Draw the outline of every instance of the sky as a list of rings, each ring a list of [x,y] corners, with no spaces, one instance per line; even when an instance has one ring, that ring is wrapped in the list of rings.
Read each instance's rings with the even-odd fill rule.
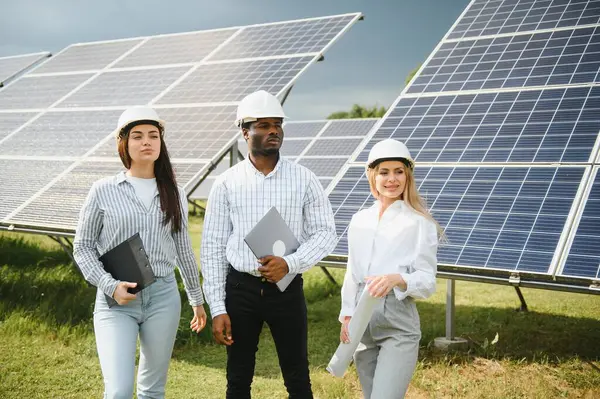
[[[357,12],[363,12],[364,20],[357,23],[325,53],[325,60],[311,66],[297,81],[284,106],[287,115],[294,120],[323,119],[332,112],[347,110],[355,103],[367,106],[378,105],[388,107],[400,94],[408,72],[425,60],[468,4],[469,0],[217,0],[105,0],[99,1],[49,0],[3,0],[3,20],[0,26],[0,56],[16,55],[49,50],[53,55],[70,44],[169,33],[173,33]]]

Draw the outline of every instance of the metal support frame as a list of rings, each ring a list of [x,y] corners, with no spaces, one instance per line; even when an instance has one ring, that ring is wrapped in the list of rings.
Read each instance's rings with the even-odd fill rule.
[[[205,211],[205,208],[196,201],[188,198],[188,202],[192,207],[192,213],[195,214],[203,215]]]
[[[455,313],[455,280],[451,279],[447,279],[446,302],[446,324],[445,322],[446,333],[445,338],[450,341],[454,340],[455,336],[455,327],[454,323]]]
[[[528,310],[527,304],[523,295],[520,289],[520,287],[516,286],[514,287],[521,303],[520,307],[516,309],[516,311],[521,312],[527,312]]]
[[[335,286],[339,286],[339,285],[331,274],[327,269],[326,267],[322,266],[320,266],[321,269],[324,273],[330,282],[332,282]]]

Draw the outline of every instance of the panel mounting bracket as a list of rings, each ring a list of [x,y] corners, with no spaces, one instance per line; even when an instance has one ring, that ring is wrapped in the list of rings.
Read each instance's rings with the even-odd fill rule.
[[[509,282],[509,284],[518,286],[521,282],[520,277],[518,273],[511,273],[511,274],[508,280]]]
[[[600,280],[593,280],[590,286],[589,287],[590,290],[595,291],[600,291]]]

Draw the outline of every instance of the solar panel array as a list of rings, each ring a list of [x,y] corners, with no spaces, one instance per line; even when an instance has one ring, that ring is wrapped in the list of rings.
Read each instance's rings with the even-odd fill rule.
[[[378,119],[374,118],[367,118],[363,119],[349,119],[298,121],[289,121],[284,124],[284,140],[281,150],[281,154],[284,158],[300,164],[308,168],[316,174],[325,189],[329,187],[334,178],[346,163]],[[190,197],[194,199],[207,199],[211,188],[218,175],[228,169],[230,162],[227,156],[194,192]],[[242,138],[238,142],[238,148],[241,154],[246,155],[248,150],[246,142]]]
[[[5,87],[0,93],[0,161],[3,171],[2,186],[9,188],[0,192],[0,228],[33,229],[69,234],[74,232],[78,212],[93,181],[122,169],[112,134],[120,113],[129,106],[143,104],[152,105],[167,122],[165,138],[180,184],[189,191],[237,139],[237,131],[233,124],[237,103],[247,94],[262,88],[282,98],[306,68],[320,59],[325,51],[362,16],[358,13],[325,17],[222,29],[72,45]]]
[[[392,138],[405,142],[416,161],[415,175],[418,187],[434,216],[445,230],[448,240],[438,251],[439,267],[467,275],[518,274],[533,279],[550,279],[582,285],[599,277],[600,237],[595,228],[600,220],[599,184],[597,160],[600,142],[600,1],[474,0],[429,57],[420,70],[354,155],[330,190],[340,240],[331,259],[344,259],[347,255],[347,230],[352,214],[374,203],[364,172],[364,163],[372,146],[381,139]]]
[[[42,60],[50,56],[50,53],[46,52],[40,52],[42,53],[27,54],[14,56],[0,57],[0,87],[1,87],[13,78],[19,74],[22,73]]]

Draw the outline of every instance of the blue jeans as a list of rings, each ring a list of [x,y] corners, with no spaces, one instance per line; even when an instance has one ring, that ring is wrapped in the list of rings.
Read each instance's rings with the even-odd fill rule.
[[[98,289],[94,313],[94,327],[99,358],[105,385],[104,398],[122,398],[131,399],[133,395],[136,348],[138,335],[140,339],[140,357],[137,381],[137,395],[139,399],[154,398],[164,398],[168,370],[179,322],[181,310],[181,301],[174,273],[164,277],[158,277],[155,283],[138,293],[136,299],[123,306],[119,305],[109,308],[104,293]]]

